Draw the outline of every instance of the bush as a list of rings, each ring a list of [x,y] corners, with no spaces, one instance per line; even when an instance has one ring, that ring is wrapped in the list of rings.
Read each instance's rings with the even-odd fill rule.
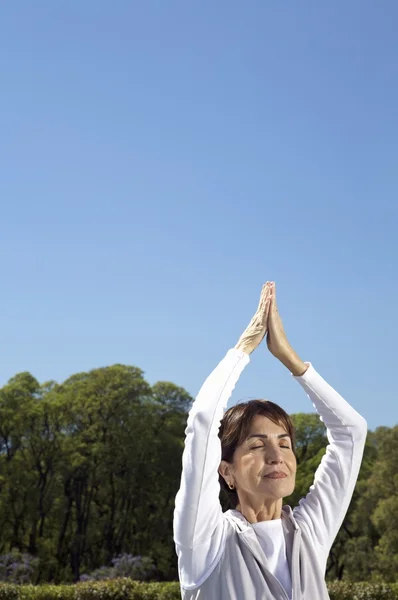
[[[71,585],[60,586],[47,584],[45,585],[35,586],[31,585],[25,586],[19,586],[19,595],[15,597],[10,597],[14,600],[75,600],[75,588]],[[8,600],[8,598],[4,596],[4,600]],[[0,594],[0,599],[2,599]]]
[[[62,586],[48,585],[39,586],[27,585],[0,584],[0,600],[181,600],[179,582],[153,583],[147,583],[135,581],[126,578],[116,580],[102,581],[95,581]],[[337,581],[328,584],[329,591],[331,600],[398,600],[398,583],[393,584],[373,583],[354,583]]]
[[[20,596],[19,595],[19,587],[13,584],[8,584],[0,583],[0,600],[19,600]]]
[[[0,584],[0,600],[181,600],[179,582],[153,583],[145,583],[123,578],[122,579],[103,581],[93,581],[81,583],[74,585],[40,585],[42,586]]]
[[[75,593],[74,600],[93,600],[94,598],[100,600],[136,600],[146,597],[140,593],[136,594],[139,592],[140,583],[129,579],[119,579],[115,580],[109,580],[105,582],[89,582],[75,585]],[[36,600],[34,597],[30,600]]]
[[[398,600],[398,584],[372,583],[360,582],[362,583],[354,583],[341,581],[337,581],[328,584],[328,588],[331,600]]]
[[[134,556],[130,554],[122,554],[112,559],[112,566],[103,566],[88,574],[82,574],[80,578],[80,582],[95,581],[123,578],[130,578],[139,581],[148,581],[154,577],[156,569],[152,558],[144,556]]]
[[[22,584],[26,584],[31,582],[35,568],[38,566],[39,560],[30,555],[30,554],[14,551],[0,556],[0,581],[9,583]]]

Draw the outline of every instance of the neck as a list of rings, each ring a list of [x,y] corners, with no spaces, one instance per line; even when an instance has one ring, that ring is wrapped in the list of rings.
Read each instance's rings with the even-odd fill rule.
[[[282,510],[282,499],[266,502],[262,502],[258,504],[246,502],[243,500],[239,502],[236,508],[247,520],[248,522],[252,524],[281,518]]]

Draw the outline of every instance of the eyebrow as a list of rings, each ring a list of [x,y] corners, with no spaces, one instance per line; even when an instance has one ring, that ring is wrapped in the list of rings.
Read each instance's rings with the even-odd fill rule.
[[[246,438],[248,440],[252,438],[261,438],[265,439],[269,437],[265,434],[252,434]],[[285,437],[290,438],[290,435],[286,433],[282,434],[277,435],[277,438],[280,439]]]

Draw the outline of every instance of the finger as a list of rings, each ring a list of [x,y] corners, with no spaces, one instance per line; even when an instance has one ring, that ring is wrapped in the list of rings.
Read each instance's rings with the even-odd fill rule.
[[[263,286],[262,293],[262,300],[261,307],[262,313],[264,310],[268,299],[269,299],[271,291],[270,284],[270,282],[268,282]]]
[[[262,296],[260,306],[260,315],[263,316],[270,294],[270,290],[269,285],[267,285],[263,287]]]
[[[278,314],[278,311],[276,303],[276,299],[274,295],[275,294],[272,294],[270,300],[270,304],[268,320],[268,327],[271,328],[275,325]]]
[[[274,329],[275,327],[279,330],[283,330],[283,325],[277,304],[276,295],[272,294],[271,304],[268,324],[269,328]]]
[[[268,320],[270,311],[271,303],[271,297],[269,296],[266,301],[266,303],[262,321],[264,327],[267,328],[268,328]]]
[[[269,294],[269,281],[262,286],[262,288],[260,296],[259,304],[256,313],[261,312],[264,306],[264,303],[266,298]]]
[[[263,294],[264,286],[263,286],[261,291],[258,306],[255,314],[257,314],[261,309],[263,298]]]
[[[267,327],[268,318],[270,310],[271,301],[271,297],[272,296],[268,295],[265,300],[264,305],[262,309],[260,314],[258,316],[261,323],[263,327]]]
[[[275,310],[277,313],[278,311],[277,305],[276,288],[276,284],[273,282],[271,290],[272,302],[272,310]]]
[[[262,327],[266,326],[269,309],[270,289],[270,282],[263,285],[260,298],[259,304],[256,312],[252,318],[249,324],[247,329],[250,329],[254,327]]]
[[[271,292],[269,303],[269,317],[270,319],[274,310],[274,300],[273,295]]]
[[[259,326],[261,327],[265,327],[267,322],[269,310],[270,302],[270,297],[267,297],[264,302],[262,307],[261,308],[256,314],[254,318],[255,323]]]
[[[268,318],[270,306],[270,296],[265,301],[263,306],[260,311],[255,314],[251,322],[251,326],[257,329],[267,329]]]
[[[255,319],[259,317],[263,312],[264,311],[264,307],[266,296],[266,292],[264,286],[263,287],[261,291],[261,294],[257,309],[254,315],[253,319]]]

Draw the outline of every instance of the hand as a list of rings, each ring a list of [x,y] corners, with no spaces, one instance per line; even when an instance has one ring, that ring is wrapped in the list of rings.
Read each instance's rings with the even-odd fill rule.
[[[270,289],[270,303],[268,319],[268,323],[267,346],[271,353],[277,358],[296,376],[303,375],[308,367],[299,357],[293,349],[287,339],[277,305],[276,294],[276,288],[275,283],[272,283]]]
[[[254,351],[264,338],[267,331],[268,316],[270,303],[270,292],[271,286],[270,281],[263,285],[263,286],[258,307],[256,312],[245,331],[241,336],[235,348],[244,352],[250,354]]]

